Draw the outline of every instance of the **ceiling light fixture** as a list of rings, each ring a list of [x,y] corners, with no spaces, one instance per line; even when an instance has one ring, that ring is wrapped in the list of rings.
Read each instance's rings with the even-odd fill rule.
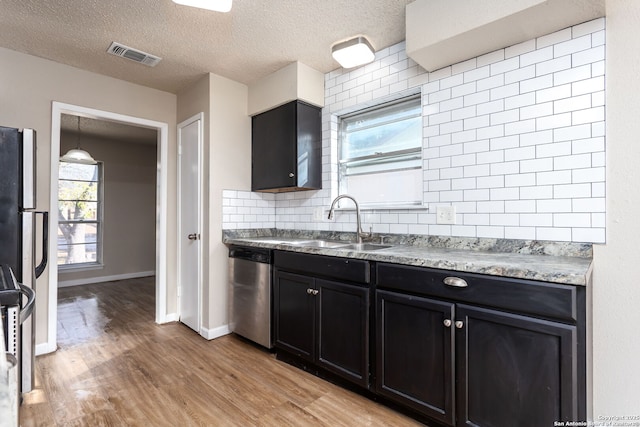
[[[362,36],[359,36],[343,42],[338,43],[332,46],[332,57],[344,68],[351,68],[372,62],[375,58],[374,49],[366,38]]]
[[[80,149],[80,116],[78,116],[78,129],[76,143],[76,148],[68,150],[65,155],[60,158],[60,161],[71,163],[76,163],[94,165],[98,163],[87,151]]]
[[[173,0],[174,3],[187,6],[210,10],[220,12],[229,12],[232,7],[232,0]]]

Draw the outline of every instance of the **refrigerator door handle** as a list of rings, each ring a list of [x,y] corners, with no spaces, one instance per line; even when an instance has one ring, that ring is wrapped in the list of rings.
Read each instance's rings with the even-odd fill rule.
[[[35,298],[35,292],[30,288],[20,284],[19,286],[19,290],[21,294],[27,297],[27,302],[20,311],[19,316],[19,323],[23,324],[26,319],[32,314],[34,308]]]
[[[22,155],[23,159],[23,192],[22,209],[35,209],[36,205],[36,146],[35,131],[32,129],[23,129]]]
[[[43,226],[42,237],[42,257],[41,261],[35,269],[35,277],[38,278],[42,275],[47,265],[48,261],[48,250],[49,228],[49,213],[45,211],[39,211],[35,213],[42,215]]]

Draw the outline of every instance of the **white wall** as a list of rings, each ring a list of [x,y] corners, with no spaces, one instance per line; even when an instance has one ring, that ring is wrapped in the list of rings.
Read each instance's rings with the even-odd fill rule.
[[[178,97],[178,116],[180,122],[200,112],[205,113],[203,157],[204,177],[203,193],[204,217],[203,241],[203,282],[202,333],[207,339],[228,333],[227,322],[227,248],[222,242],[222,234],[223,189],[230,187],[248,191],[250,188],[251,172],[251,122],[247,112],[248,92],[247,86],[213,74],[209,74],[181,92]]]
[[[338,69],[326,75],[323,117],[323,190],[276,195],[276,227],[353,231],[353,213],[338,213],[336,224],[313,219],[318,210],[327,209],[337,192],[337,152],[338,116],[416,91],[422,92],[423,114],[424,203],[428,209],[382,210],[370,211],[363,215],[363,225],[381,233],[404,233],[454,236],[588,242],[603,242],[605,238],[604,73],[604,19],[598,19],[428,73],[406,56],[403,43],[378,51],[375,62],[354,70]],[[227,202],[225,228],[252,228],[255,219],[246,200]],[[457,225],[436,225],[435,212],[437,205],[454,205],[457,212]]]
[[[5,126],[16,127],[30,127],[37,130],[38,154],[37,209],[50,211],[50,168],[51,120],[52,102],[55,101],[167,123],[169,127],[169,154],[175,159],[176,95],[115,79],[6,49],[0,47],[0,123]],[[47,343],[48,321],[49,279],[56,272],[49,266],[38,280],[36,287],[36,345]],[[176,291],[175,286],[175,238],[168,236],[168,264],[160,267],[166,269],[168,287],[167,312],[175,312]],[[168,206],[175,205],[175,191],[176,171],[175,162],[169,162],[168,181]],[[176,216],[170,212],[168,218],[169,228],[176,228]]]
[[[593,312],[594,420],[607,416],[640,415],[640,366],[638,362],[640,353],[640,288],[637,278],[639,274],[637,246],[640,241],[640,224],[637,213],[640,208],[640,120],[640,27],[640,3],[636,0],[607,0],[607,71],[606,89],[607,95],[607,245],[595,245],[594,259]]]

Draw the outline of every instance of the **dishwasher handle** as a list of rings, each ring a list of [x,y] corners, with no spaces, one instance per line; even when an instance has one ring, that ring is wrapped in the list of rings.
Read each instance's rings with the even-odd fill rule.
[[[272,264],[272,252],[270,249],[262,248],[246,247],[236,246],[232,246],[229,250],[229,258],[244,259],[244,260],[268,264]]]

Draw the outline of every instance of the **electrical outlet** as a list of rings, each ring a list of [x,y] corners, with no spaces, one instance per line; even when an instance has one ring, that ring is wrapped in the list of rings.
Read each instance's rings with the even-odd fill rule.
[[[316,221],[326,221],[327,219],[323,207],[318,207],[314,210],[313,215],[313,220]]]
[[[455,206],[437,206],[436,211],[436,224],[456,224],[456,215]]]

